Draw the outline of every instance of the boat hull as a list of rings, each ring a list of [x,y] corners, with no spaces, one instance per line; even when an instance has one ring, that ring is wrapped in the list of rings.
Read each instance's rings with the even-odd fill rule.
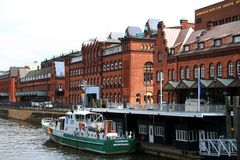
[[[60,131],[52,129],[49,134],[51,140],[62,145],[63,145],[79,149],[93,152],[103,154],[116,154],[127,153],[131,153],[135,151],[136,140],[134,139],[116,139],[112,140],[108,139],[104,139],[90,138],[77,136],[62,132],[63,131]]]

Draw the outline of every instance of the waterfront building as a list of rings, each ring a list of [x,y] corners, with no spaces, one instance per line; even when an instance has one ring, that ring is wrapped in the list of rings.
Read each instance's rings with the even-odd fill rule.
[[[124,38],[120,33],[111,33],[106,40],[93,39],[85,42],[83,42],[81,54],[69,56],[65,61],[66,67],[66,87],[68,83],[69,93],[67,91],[66,97],[67,101],[72,104],[79,104],[82,98],[81,95],[82,93],[80,85],[82,80],[86,81],[88,85],[97,86],[99,87],[101,98],[107,102],[112,103],[122,103],[124,99],[127,103],[135,104],[152,103],[153,101],[152,94],[153,96],[153,57],[154,39],[143,37],[143,33],[139,27],[133,27],[131,26],[126,29]],[[92,94],[89,99],[97,99]],[[146,97],[144,102],[144,96]]]
[[[239,3],[229,0],[206,7],[196,11],[196,21],[195,30],[190,28],[182,30],[179,33],[174,45],[168,49],[166,54],[162,55],[166,57],[165,61],[166,65],[161,66],[165,76],[163,90],[165,91],[164,96],[164,100],[168,103],[177,103],[184,104],[187,98],[197,98],[197,92],[198,84],[197,82],[199,74],[201,81],[201,98],[206,100],[208,104],[225,104],[225,98],[223,97],[227,95],[232,96],[240,95],[239,84],[238,86],[240,71],[239,67],[240,65],[240,54],[239,36],[240,30],[239,26],[240,22],[238,18],[231,21],[224,21],[224,23],[214,23],[220,20],[218,16],[211,17],[214,15],[219,15],[219,16],[232,8],[232,12],[228,13],[230,17],[234,17],[239,14]],[[221,6],[224,8],[216,10],[222,14],[212,14],[213,11],[207,13],[203,12],[210,7],[217,8]],[[197,23],[197,18],[198,20],[201,12],[203,23]],[[236,6],[238,6],[238,10],[236,12]],[[198,68],[200,68],[200,73],[198,73]],[[161,32],[158,34],[165,33],[166,32]]]
[[[16,102],[16,95],[15,95],[17,83],[17,79],[18,73],[23,74],[24,74],[25,71],[28,70],[28,67],[10,67],[8,71],[1,71],[0,76],[0,103],[12,103]]]
[[[23,74],[19,73],[18,75],[16,92],[17,102],[43,102],[50,101],[56,103],[64,103],[63,99],[64,93],[65,80],[64,79],[65,75],[64,66],[64,62],[60,61],[55,58],[55,59],[43,61],[41,64],[41,69],[39,66],[37,70],[29,70]]]

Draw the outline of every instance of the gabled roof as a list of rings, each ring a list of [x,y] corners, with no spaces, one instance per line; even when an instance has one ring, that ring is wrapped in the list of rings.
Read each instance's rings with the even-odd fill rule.
[[[166,41],[167,39],[167,46],[168,48],[172,48],[174,45],[176,41],[181,30],[180,28],[164,28],[165,36]]]
[[[44,75],[50,73],[50,68],[45,68],[43,69],[35,70],[31,71],[27,74],[25,78],[27,77],[31,77],[39,75]]]
[[[240,21],[236,21],[228,23],[221,25],[220,25],[213,27],[209,30],[204,29],[195,31],[193,32],[187,41],[186,44],[189,44],[197,41],[202,42],[200,41],[205,41],[212,38],[214,39],[219,38],[225,37],[231,35],[235,35],[240,34]]]

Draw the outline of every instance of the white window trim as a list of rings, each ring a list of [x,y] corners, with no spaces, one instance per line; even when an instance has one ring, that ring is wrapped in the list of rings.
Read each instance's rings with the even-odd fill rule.
[[[165,131],[164,127],[160,126],[155,126],[154,129],[154,135],[157,136],[161,137],[165,137]]]
[[[142,134],[147,135],[148,133],[148,129],[147,125],[139,124],[138,129],[139,130],[139,134]]]

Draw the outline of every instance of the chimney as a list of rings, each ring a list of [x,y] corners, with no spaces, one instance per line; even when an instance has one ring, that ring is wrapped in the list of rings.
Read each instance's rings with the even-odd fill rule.
[[[207,24],[207,29],[210,30],[212,29],[213,25],[213,21],[208,21]]]
[[[183,19],[180,20],[181,29],[184,29],[189,28],[188,21],[189,20]]]

